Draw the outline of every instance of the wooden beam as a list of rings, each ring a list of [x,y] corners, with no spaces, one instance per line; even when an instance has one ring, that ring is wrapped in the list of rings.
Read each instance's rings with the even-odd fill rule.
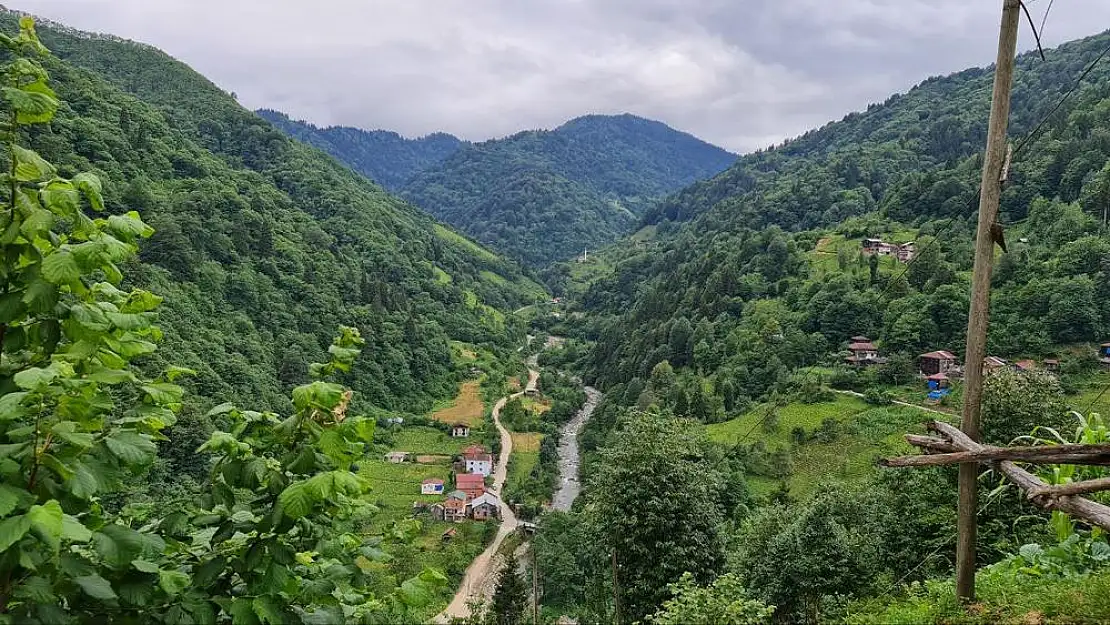
[[[986,464],[1001,461],[1023,462],[1034,464],[1065,464],[1095,466],[1110,466],[1110,456],[1096,454],[1092,455],[1079,453],[1065,454],[1023,454],[1019,449],[1012,453],[1004,448],[989,448],[979,451],[970,452],[964,451],[936,453],[879,459],[879,466],[894,468],[943,466],[971,462]]]
[[[1051,485],[1036,491],[1031,491],[1027,494],[1030,499],[1036,499],[1042,497],[1053,498],[1099,492],[1110,490],[1110,478],[1101,478],[1058,485]]]
[[[948,453],[960,451],[961,450],[950,442],[941,438],[929,436],[910,434],[906,434],[904,438],[909,444],[926,450],[932,452]]]

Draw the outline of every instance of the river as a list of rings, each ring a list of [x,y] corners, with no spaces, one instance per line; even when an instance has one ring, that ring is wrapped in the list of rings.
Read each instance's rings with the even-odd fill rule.
[[[581,490],[581,484],[579,479],[580,459],[578,436],[602,398],[602,393],[590,386],[583,386],[587,399],[582,408],[561,428],[558,449],[558,459],[560,483],[553,497],[552,506],[555,510],[568,512]]]

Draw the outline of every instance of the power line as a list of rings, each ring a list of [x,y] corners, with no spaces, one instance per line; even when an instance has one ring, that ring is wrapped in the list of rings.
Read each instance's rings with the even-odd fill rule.
[[[1038,52],[1043,62],[1045,58],[1043,49],[1041,45],[1040,35],[1029,12],[1025,2],[1019,0],[1019,5],[1027,19],[1036,41]],[[1047,19],[1047,10],[1045,14],[1045,19]],[[1051,3],[1048,8],[1051,9]]]
[[[1039,31],[1043,34],[1046,22],[1047,22],[1048,16],[1053,6],[1054,0],[1050,0],[1048,5],[1044,13],[1040,27]]]

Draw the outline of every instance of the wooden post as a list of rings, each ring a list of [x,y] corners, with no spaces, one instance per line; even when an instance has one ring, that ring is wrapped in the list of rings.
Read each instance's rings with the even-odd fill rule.
[[[986,341],[989,319],[990,285],[993,267],[994,241],[991,228],[996,224],[1001,192],[1001,177],[1006,151],[1006,140],[1019,18],[1019,0],[1004,0],[996,63],[986,152],[982,174],[976,246],[965,360],[965,384],[961,428],[974,442],[980,438],[980,414],[983,384],[983,361],[986,355]],[[959,465],[959,490],[956,588],[958,598],[973,602],[975,593],[977,489],[978,464],[972,462]]]

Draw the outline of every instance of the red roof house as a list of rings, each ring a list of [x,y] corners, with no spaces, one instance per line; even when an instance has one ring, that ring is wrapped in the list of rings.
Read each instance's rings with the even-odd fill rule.
[[[844,360],[850,364],[856,366],[865,366],[884,363],[887,360],[879,355],[878,347],[866,337],[860,336],[853,337],[847,348],[853,353]]]
[[[478,497],[485,493],[484,475],[467,473],[468,474],[460,474],[456,475],[456,488],[466,493],[469,499],[473,499]]]
[[[1023,371],[1028,371],[1032,370],[1036,368],[1036,363],[1032,360],[1028,359],[1024,359],[1014,363],[1014,367],[1018,370]]]

